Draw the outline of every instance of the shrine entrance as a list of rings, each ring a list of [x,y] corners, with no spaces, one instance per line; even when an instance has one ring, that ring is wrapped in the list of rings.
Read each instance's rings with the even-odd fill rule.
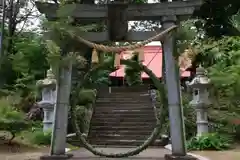
[[[122,0],[116,0],[108,4],[103,4],[99,5],[93,4],[84,4],[72,3],[64,4],[65,9],[70,9],[65,16],[75,20],[80,23],[89,23],[101,21],[107,21],[107,26],[108,30],[105,32],[86,32],[77,34],[69,30],[65,32],[79,43],[83,44],[91,48],[95,51],[111,52],[115,53],[115,67],[118,67],[120,63],[135,67],[149,75],[158,91],[167,89],[167,95],[170,125],[170,130],[172,149],[172,154],[167,154],[164,159],[187,160],[196,158],[187,156],[185,144],[185,140],[183,116],[181,102],[179,79],[179,72],[176,66],[176,61],[174,57],[175,49],[175,43],[174,33],[180,20],[188,19],[193,13],[196,7],[201,5],[201,0],[187,0],[183,1],[179,0],[152,4],[132,4]],[[51,152],[49,158],[44,157],[43,159],[50,159],[54,157],[56,159],[71,158],[65,152],[67,120],[68,114],[68,108],[71,84],[72,63],[68,61],[68,63],[59,67],[57,90],[57,100],[55,110],[55,119],[52,139]],[[120,59],[120,54],[125,51],[130,50],[136,50],[155,40],[161,41],[164,55],[163,57],[164,69],[164,79],[165,87],[163,87],[156,76],[145,66],[141,63],[142,59],[141,52],[137,51],[140,63]],[[81,133],[76,123],[75,125],[77,134],[86,149],[96,155],[111,158],[118,158],[132,156],[138,154],[147,148],[151,142],[155,140],[161,129],[161,111],[160,116],[156,113],[156,126],[151,135],[142,145],[132,150],[121,153],[105,153],[96,149],[86,141],[85,135]],[[161,32],[156,35],[156,31],[140,32],[128,32],[128,21],[132,20],[157,20],[161,21]],[[61,5],[49,3],[36,2],[37,7],[40,12],[45,14],[49,20],[55,20],[59,18],[58,11]],[[141,41],[141,43],[137,43],[127,46],[112,46],[102,45],[103,42],[119,42],[122,41]],[[72,107],[74,108],[74,103]]]

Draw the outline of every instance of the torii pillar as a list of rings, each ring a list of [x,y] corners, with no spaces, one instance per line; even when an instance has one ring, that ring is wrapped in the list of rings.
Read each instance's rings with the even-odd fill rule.
[[[168,160],[196,160],[196,158],[187,155],[186,149],[185,130],[183,118],[183,111],[182,107],[181,94],[179,78],[179,73],[176,61],[174,57],[176,40],[175,42],[175,40],[174,33],[168,33],[170,34],[166,35],[162,41],[163,51],[164,56],[165,74],[165,82],[167,91],[168,101],[169,116],[170,124],[170,130],[172,150],[172,154],[168,155],[165,155],[165,159]],[[162,26],[165,30],[166,29],[176,24],[177,20],[176,16],[164,16],[166,17],[162,17]]]

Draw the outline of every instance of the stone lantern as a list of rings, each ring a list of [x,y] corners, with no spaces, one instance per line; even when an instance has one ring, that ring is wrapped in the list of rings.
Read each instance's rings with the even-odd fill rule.
[[[43,126],[43,132],[45,132],[45,133],[50,130],[52,130],[54,117],[54,107],[56,103],[56,93],[57,95],[56,88],[56,84],[57,82],[52,71],[52,69],[47,70],[47,74],[46,78],[37,82],[37,86],[41,89],[42,95],[42,100],[37,104],[42,108],[43,108],[44,113]]]
[[[208,115],[207,113],[208,109],[207,109],[211,104],[209,98],[209,94],[208,89],[210,86],[210,80],[206,75],[204,68],[200,67],[196,69],[196,75],[194,79],[189,83],[188,82],[188,86],[192,89],[193,93],[193,99],[190,103],[190,105],[194,107],[196,109],[197,119],[196,124],[197,122],[197,136],[200,136],[206,133],[208,133]]]

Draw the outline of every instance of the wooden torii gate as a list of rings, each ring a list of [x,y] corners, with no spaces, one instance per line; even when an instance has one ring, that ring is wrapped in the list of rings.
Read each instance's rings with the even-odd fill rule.
[[[128,32],[128,21],[151,20],[156,20],[161,21],[163,30],[175,25],[180,21],[188,18],[193,14],[194,10],[202,4],[202,0],[174,0],[170,2],[166,2],[150,4],[130,4],[118,2],[122,0],[115,0],[115,3],[98,5],[94,4],[75,4],[75,7],[71,10],[70,14],[72,18],[90,23],[95,22],[107,21],[108,27],[108,31],[104,32],[88,32],[80,33],[80,35],[83,39],[94,42],[99,43],[110,41],[140,41],[145,40],[157,34],[153,31],[137,32]],[[181,156],[183,160],[186,155],[185,140],[184,126],[179,83],[176,66],[176,62],[174,58],[174,51],[175,43],[174,34],[169,34],[161,40],[164,54],[163,58],[165,67],[165,81],[168,92],[168,102],[170,122],[170,129],[172,148],[172,155],[166,159],[174,159],[174,156]],[[70,92],[71,76],[71,63],[68,67],[60,68],[60,74],[58,78],[58,84],[57,101],[55,113],[55,119],[51,151],[51,155],[53,156],[57,155],[66,156],[65,152],[67,123],[68,105]],[[59,7],[58,4],[36,2],[36,5],[39,11],[44,14],[50,20],[54,20],[58,18],[57,12]]]

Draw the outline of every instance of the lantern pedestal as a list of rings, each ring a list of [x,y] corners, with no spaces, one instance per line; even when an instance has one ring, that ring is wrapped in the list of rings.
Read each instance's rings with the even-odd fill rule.
[[[197,136],[202,136],[204,134],[209,132],[208,127],[208,117],[207,108],[205,107],[201,107],[203,108],[196,108],[197,118],[197,122],[196,120],[197,126]]]
[[[42,108],[43,108],[44,115],[43,122],[43,132],[45,133],[51,131],[53,127],[54,115],[54,109],[55,103],[43,101],[41,101],[37,103],[39,104],[38,105]]]

